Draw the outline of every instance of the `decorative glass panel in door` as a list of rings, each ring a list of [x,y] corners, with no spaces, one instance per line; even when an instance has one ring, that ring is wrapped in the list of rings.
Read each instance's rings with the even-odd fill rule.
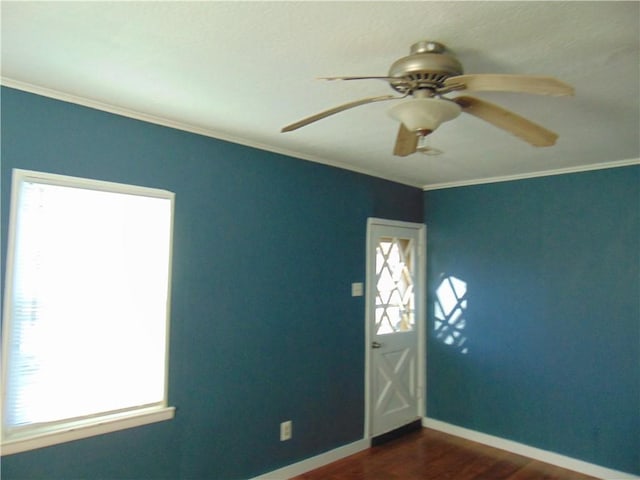
[[[403,426],[419,418],[423,407],[419,403],[424,367],[424,362],[419,353],[421,349],[420,336],[423,331],[423,282],[424,270],[420,254],[424,246],[424,225],[376,219],[370,219],[368,243],[368,328],[370,344],[369,355],[369,412],[371,436],[377,436]]]
[[[376,325],[376,334],[380,335],[397,332],[407,332],[413,330],[415,326],[414,277],[415,272],[414,261],[414,247],[412,239],[388,237],[379,239],[376,249],[376,307],[375,311]]]

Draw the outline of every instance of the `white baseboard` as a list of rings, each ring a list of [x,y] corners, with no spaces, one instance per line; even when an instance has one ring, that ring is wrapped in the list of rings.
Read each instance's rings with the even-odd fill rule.
[[[639,476],[610,469],[562,455],[540,449],[513,441],[475,431],[430,418],[424,417],[423,426],[472,441],[517,454],[566,469],[606,480],[625,480],[640,479]]]
[[[250,480],[286,480],[331,463],[369,448],[371,443],[369,439],[363,439],[337,448],[318,455],[284,467],[274,471],[255,477]]]

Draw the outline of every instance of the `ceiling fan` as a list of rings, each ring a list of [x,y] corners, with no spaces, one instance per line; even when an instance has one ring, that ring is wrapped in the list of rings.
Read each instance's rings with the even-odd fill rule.
[[[289,132],[348,109],[374,102],[408,99],[393,106],[389,111],[390,116],[399,121],[400,125],[393,153],[398,156],[406,156],[419,150],[418,141],[430,134],[443,122],[454,119],[462,112],[470,114],[512,134],[536,147],[554,145],[558,135],[545,128],[497,105],[475,97],[465,95],[448,98],[444,94],[462,91],[496,91],[558,96],[574,95],[573,87],[552,77],[527,75],[499,74],[463,74],[462,65],[443,44],[432,41],[421,41],[411,45],[410,54],[395,61],[391,66],[387,76],[358,76],[324,77],[323,80],[355,80],[374,79],[386,81],[390,87],[401,95],[386,95],[366,98],[343,104],[308,117],[286,126],[280,131]]]

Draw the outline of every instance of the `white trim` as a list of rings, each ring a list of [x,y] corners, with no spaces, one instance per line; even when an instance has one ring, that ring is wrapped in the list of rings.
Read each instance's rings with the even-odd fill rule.
[[[423,417],[426,413],[425,409],[426,387],[426,252],[426,224],[372,217],[368,217],[367,222],[366,240],[365,309],[365,329],[364,350],[365,354],[364,391],[365,396],[364,415],[364,437],[368,439],[372,438],[371,378],[371,350],[370,346],[372,338],[371,325],[371,320],[375,314],[372,307],[375,296],[375,286],[371,280],[374,276],[372,269],[374,262],[376,245],[372,243],[372,227],[404,228],[416,231],[418,236],[417,253],[417,270],[416,277],[421,282],[416,290],[421,293],[415,297],[418,314],[416,318],[418,344],[416,353],[418,361],[417,370],[417,388],[418,392],[417,417]]]
[[[561,169],[557,169],[518,175],[493,177],[457,182],[449,182],[423,185],[400,178],[381,174],[371,169],[359,167],[353,165],[295,151],[277,147],[230,135],[222,132],[168,119],[74,95],[5,77],[0,77],[0,84],[10,88],[106,112],[141,121],[237,144],[312,162],[326,165],[375,177],[418,188],[424,191],[517,180],[538,177],[626,166],[640,163],[640,159],[633,159],[585,165]]]
[[[596,163],[595,164],[583,165],[572,167],[555,169],[516,175],[494,177],[455,182],[451,182],[427,185],[422,186],[423,191],[460,187],[503,182],[550,176],[584,172],[588,171],[605,169],[622,167],[640,164],[640,158],[616,161]]]
[[[520,443],[468,429],[431,418],[424,417],[422,422],[423,426],[469,440],[530,458],[566,469],[607,480],[623,480],[640,479],[640,477],[633,474],[617,471],[597,465]]]
[[[0,84],[10,88],[98,110],[141,121],[212,138],[282,155],[338,168],[392,181],[413,187],[420,188],[420,184],[415,182],[411,183],[404,179],[385,176],[371,169],[359,167],[346,163],[336,161],[283,148],[276,147],[231,135],[216,130],[200,127],[187,123],[168,119],[82,97],[35,85],[5,77],[0,77]]]
[[[408,228],[411,229],[420,230],[426,226],[422,223],[410,222],[406,221],[396,220],[374,217],[369,217],[367,225],[385,226],[392,227]]]
[[[12,301],[5,300],[13,298],[14,253],[15,249],[19,191],[22,183],[33,182],[41,184],[64,186],[121,194],[135,195],[166,200],[170,201],[169,251],[165,330],[164,394],[162,401],[150,406],[137,406],[125,412],[100,414],[69,421],[65,420],[53,422],[47,426],[39,425],[35,428],[18,433],[1,431],[2,442],[0,456],[8,455],[121,430],[172,419],[175,414],[175,408],[167,406],[168,392],[170,325],[171,274],[173,249],[173,230],[175,195],[168,190],[49,173],[20,169],[12,169],[12,181],[5,289],[2,364],[2,400],[6,399],[6,390],[8,370],[7,365],[12,317],[11,313]]]
[[[355,442],[337,448],[284,467],[277,470],[266,473],[250,480],[285,480],[305,473],[337,461],[354,454],[370,448],[370,441],[367,439],[362,439]]]
[[[113,182],[80,177],[14,168],[12,172],[15,184],[13,185],[14,191],[21,182],[33,182],[51,185],[78,187],[86,189],[133,195],[139,195],[170,200],[173,204],[176,195],[170,191],[156,188]]]
[[[2,444],[2,456],[9,455],[26,451],[104,434],[135,427],[172,419],[175,415],[175,407],[163,407],[152,411],[135,412],[137,413],[123,417],[121,416],[103,420],[97,423],[59,432],[53,432],[23,439],[9,441]]]

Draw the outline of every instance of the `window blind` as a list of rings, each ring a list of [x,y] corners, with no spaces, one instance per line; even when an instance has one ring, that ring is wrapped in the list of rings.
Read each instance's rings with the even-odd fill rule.
[[[22,181],[20,185],[15,216],[14,250],[10,276],[9,318],[6,323],[3,432],[5,436],[43,426],[153,405],[165,404],[166,400],[167,331],[172,209],[172,199],[37,181]]]

